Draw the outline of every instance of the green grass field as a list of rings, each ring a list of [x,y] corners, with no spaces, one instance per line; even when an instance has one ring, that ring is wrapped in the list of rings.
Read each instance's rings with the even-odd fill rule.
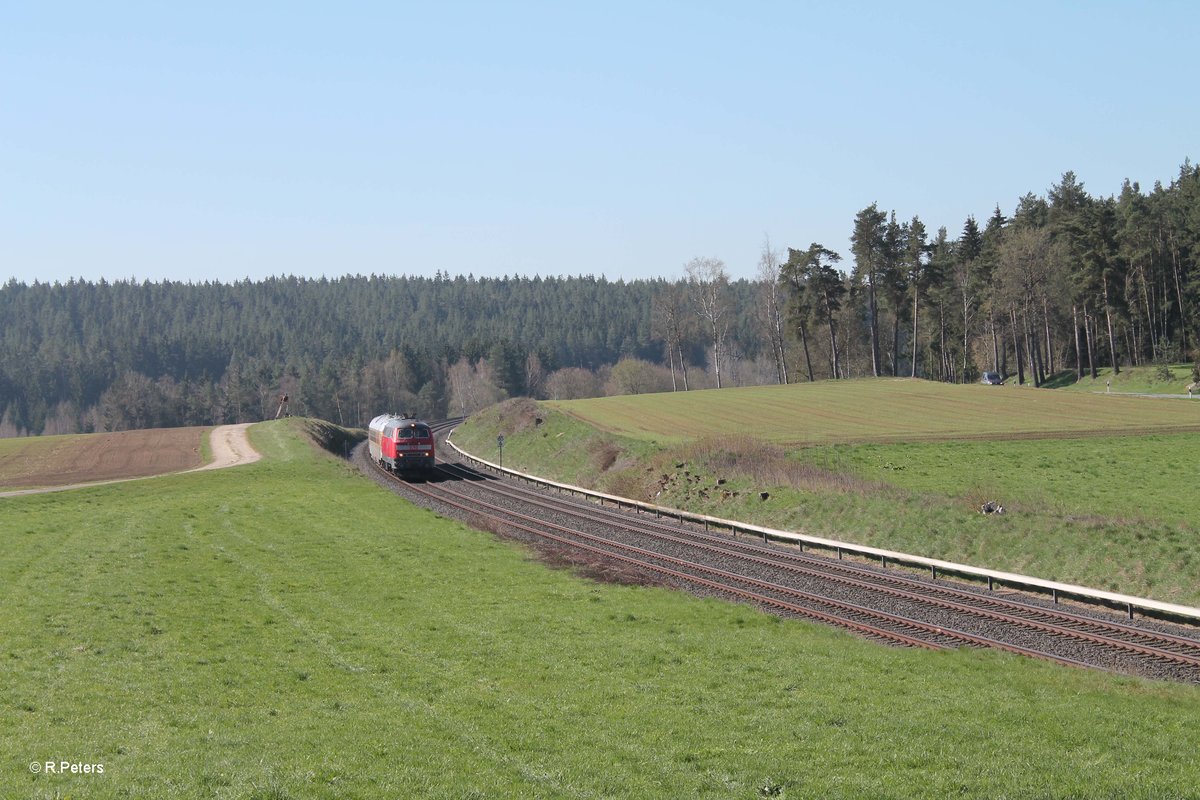
[[[900,434],[881,435],[882,442],[858,442],[867,425],[888,431],[887,419],[868,419],[843,412],[866,397],[879,397],[897,384],[888,381],[831,382],[803,388],[739,389],[546,404],[533,411],[515,404],[475,417],[454,436],[461,446],[494,459],[496,433],[507,433],[506,464],[628,497],[783,529],[1200,607],[1200,526],[1195,507],[1196,486],[1200,485],[1200,432],[1105,435],[1093,427],[1086,436],[1056,436],[1041,417],[1049,405],[1058,409],[1056,419],[1073,407],[1094,426],[1118,405],[1124,413],[1106,418],[1113,429],[1153,430],[1165,411],[1181,415],[1193,409],[1188,400],[1099,397],[1003,387],[951,387],[925,382],[901,381],[908,413],[895,415]],[[986,418],[974,413],[963,440],[942,438],[954,425],[943,420],[963,410],[966,396],[977,410],[991,403],[998,411],[989,424],[1009,426],[992,437],[980,436]],[[582,419],[602,419],[611,430],[621,418],[640,427],[634,437],[595,428]],[[751,419],[744,430],[724,424],[716,437],[699,435],[705,421]],[[984,517],[979,505],[991,499],[1005,505],[1006,515]],[[668,430],[694,432],[688,440],[662,434]],[[824,419],[829,428],[815,430],[813,419]],[[544,423],[532,427],[535,413]]]
[[[1095,395],[1088,393],[1055,392],[1012,386],[955,385],[908,379],[877,379],[613,397],[546,403],[598,428],[632,438],[677,443],[721,432],[750,435],[761,440],[791,445],[865,441],[895,441],[975,437],[996,439],[1008,436],[1138,430],[1200,430],[1200,402]]]
[[[1081,380],[1073,370],[1056,374],[1047,384],[1048,388],[1079,392],[1102,393],[1114,392],[1121,393],[1161,394],[1186,395],[1188,386],[1195,380],[1193,374],[1194,364],[1178,364],[1166,366],[1124,367],[1116,376],[1110,367],[1099,368],[1095,380],[1087,373]]]
[[[1067,439],[842,445],[799,450],[798,459],[819,466],[830,463],[863,477],[918,491],[964,497],[990,497],[1022,508],[1040,508],[1064,516],[1134,519],[1184,525],[1197,523],[1196,489],[1200,484],[1200,434],[1184,433],[1137,436],[1101,436]]]
[[[601,585],[537,564],[520,549],[405,503],[304,442],[299,421],[290,419],[251,430],[264,461],[235,469],[0,501],[0,658],[4,663],[0,692],[0,797],[31,798],[715,797],[1078,797],[1151,798],[1192,796],[1200,782],[1200,695],[1195,687],[1155,684],[985,652],[922,653],[883,648],[838,632],[661,589]],[[61,760],[105,765],[103,775],[34,775],[29,763]]]

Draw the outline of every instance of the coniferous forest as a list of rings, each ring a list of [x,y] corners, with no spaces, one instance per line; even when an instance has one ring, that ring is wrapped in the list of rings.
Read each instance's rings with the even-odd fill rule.
[[[1068,171],[1044,195],[1026,194],[1008,215],[998,207],[983,218],[968,217],[958,229],[929,231],[919,216],[900,215],[873,202],[849,221],[851,252],[794,241],[782,254],[763,244],[756,280],[731,280],[721,261],[697,257],[676,278],[626,282],[594,277],[406,277],[280,278],[235,284],[114,281],[22,284],[12,280],[0,289],[0,437],[260,420],[276,414],[280,394],[289,395],[289,411],[358,426],[380,411],[405,411],[433,418],[469,412],[507,396],[574,397],[886,375],[971,383],[987,370],[1036,387],[1062,373],[1094,376],[1098,369],[1200,360],[1200,168],[1185,160],[1176,178],[1147,190],[1127,180],[1115,194],[1094,196]]]

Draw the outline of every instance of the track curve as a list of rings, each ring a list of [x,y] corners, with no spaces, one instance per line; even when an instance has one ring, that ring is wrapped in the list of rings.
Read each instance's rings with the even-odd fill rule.
[[[804,617],[854,630],[861,635],[895,645],[929,647],[988,647],[1053,661],[1161,679],[1200,683],[1200,634],[1157,623],[1132,624],[1102,615],[1049,607],[1028,598],[1002,597],[966,586],[910,576],[797,551],[790,547],[752,542],[678,522],[666,523],[636,512],[618,510],[520,485],[456,462],[439,462],[437,473],[429,481],[407,482],[382,471],[356,452],[360,468],[416,502],[504,535],[575,551],[591,559],[605,559],[695,593],[739,599],[787,616]]]

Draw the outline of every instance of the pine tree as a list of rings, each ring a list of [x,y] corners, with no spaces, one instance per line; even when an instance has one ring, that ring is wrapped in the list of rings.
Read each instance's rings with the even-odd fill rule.
[[[905,272],[907,287],[912,297],[911,311],[912,325],[912,336],[910,344],[911,356],[911,364],[910,377],[916,378],[919,347],[919,314],[921,293],[925,282],[929,278],[927,261],[928,251],[927,236],[925,226],[917,215],[908,223],[902,264]]]
[[[878,299],[880,276],[885,267],[885,223],[888,215],[878,209],[876,202],[857,213],[851,239],[855,265],[852,275],[857,285],[863,287],[867,300],[867,311],[872,373],[876,377],[881,376],[878,312]]]

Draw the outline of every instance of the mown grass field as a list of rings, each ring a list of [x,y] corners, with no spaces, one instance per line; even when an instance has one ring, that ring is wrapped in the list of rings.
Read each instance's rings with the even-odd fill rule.
[[[42,798],[719,797],[1188,797],[1200,783],[1200,694],[1195,687],[1156,684],[987,653],[923,653],[882,648],[841,633],[663,589],[601,585],[537,564],[517,547],[413,507],[303,442],[296,419],[251,429],[264,461],[234,469],[0,501],[0,658],[4,665],[0,691],[0,797]],[[33,775],[29,762],[61,760],[104,764],[104,775]]]
[[[1092,421],[1100,420],[1116,400],[1125,413],[1108,421],[1118,430],[1152,430],[1163,409],[1182,414],[1192,409],[1188,400],[1095,397],[1001,387],[950,387],[924,382],[904,382],[908,407],[923,409],[904,418],[902,441],[859,442],[865,425],[884,426],[886,421],[845,417],[846,423],[811,432],[818,398],[830,409],[848,408],[865,396],[892,390],[892,381],[817,384],[813,393],[742,389],[542,404],[537,412],[504,408],[475,417],[454,436],[466,449],[494,458],[496,433],[507,434],[505,464],[637,499],[789,530],[1200,607],[1200,526],[1194,501],[1200,481],[1200,433],[1152,433],[1141,435],[1062,434],[1021,424],[1061,398],[1083,402]],[[946,439],[930,432],[952,428],[943,418],[961,411],[964,395],[975,399],[977,409],[999,397],[1009,429],[993,437],[981,436],[978,417],[966,439]],[[580,420],[624,416],[641,420],[638,436],[619,436]],[[701,432],[704,420],[735,420],[736,428],[723,424],[716,435],[695,433],[683,443],[661,435],[664,430]],[[759,405],[763,396],[790,400],[799,433],[790,433],[785,416]],[[978,510],[984,501],[997,501],[1006,507],[1004,516],[983,516]],[[536,412],[544,422],[535,428],[528,419]]]
[[[787,445],[944,439],[1080,434],[1109,431],[1200,430],[1200,402],[1046,391],[1014,386],[955,385],[908,379],[876,379],[612,397],[546,403],[603,430],[637,439],[677,443],[723,432]]]

